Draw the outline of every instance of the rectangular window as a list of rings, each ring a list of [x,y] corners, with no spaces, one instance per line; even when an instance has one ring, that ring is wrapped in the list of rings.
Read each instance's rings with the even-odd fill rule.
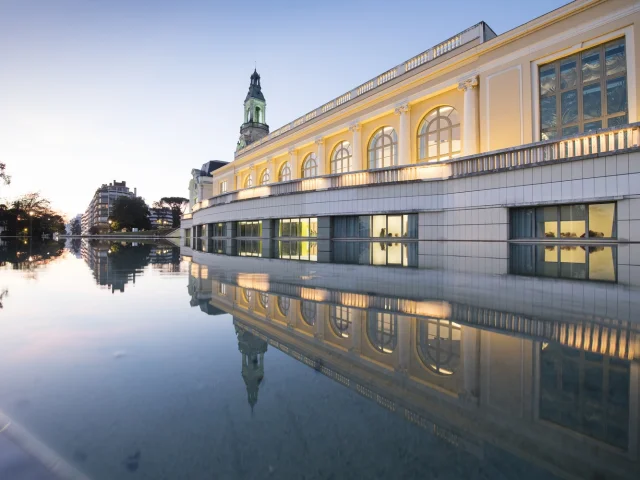
[[[220,194],[222,194],[226,193],[228,188],[228,184],[226,180],[221,182],[220,183]]]
[[[510,233],[511,239],[522,239],[527,238],[576,240],[583,239],[611,239],[617,237],[616,226],[616,203],[603,203],[601,204],[586,204],[566,205],[531,208],[516,208],[510,210]]]
[[[540,139],[545,140],[591,131],[599,128],[618,126],[628,122],[628,110],[625,39],[622,38],[539,67]]]
[[[332,262],[339,263],[368,265],[389,266],[418,267],[418,242],[362,241],[334,241],[332,244]]]
[[[291,237],[295,238],[300,237],[317,237],[318,233],[318,223],[317,218],[295,218],[291,219],[282,219],[278,220],[277,233],[278,237]]]
[[[317,242],[313,241],[278,241],[278,258],[283,259],[287,259],[309,261],[317,261]]]
[[[397,239],[418,239],[418,216],[415,214],[406,214],[402,215],[384,215],[362,216],[333,217],[333,238],[378,238],[383,237]]]
[[[262,221],[245,221],[243,222],[238,222],[237,229],[237,235],[240,237],[262,237]]]
[[[262,257],[262,240],[237,240],[237,256],[245,256]]]
[[[226,223],[211,223],[213,224],[209,224],[209,236],[212,237],[225,237],[226,235]]]

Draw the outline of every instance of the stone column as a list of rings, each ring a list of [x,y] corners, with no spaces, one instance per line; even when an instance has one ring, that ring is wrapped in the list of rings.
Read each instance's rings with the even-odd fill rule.
[[[267,161],[266,168],[268,172],[269,178],[269,183],[273,183],[277,181],[276,177],[275,179],[276,173],[274,170],[274,164],[273,157],[267,157]]]
[[[314,336],[317,340],[324,341],[324,327],[326,315],[326,311],[328,307],[327,305],[318,303],[316,306],[316,322],[314,328]]]
[[[291,169],[291,179],[296,179],[300,178],[300,173],[298,168],[297,153],[295,147],[290,147],[288,151],[289,157],[289,162]]]
[[[321,176],[326,174],[326,161],[325,157],[324,138],[319,138],[315,140],[317,149],[316,153],[318,165],[318,175]]]
[[[462,339],[463,367],[463,379],[464,385],[462,395],[464,399],[473,403],[477,403],[479,395],[479,333],[477,329],[467,326],[461,326]]]
[[[398,315],[397,319],[398,323],[398,336],[397,340],[398,350],[398,364],[395,370],[403,374],[408,372],[411,346],[411,317]]]
[[[349,127],[349,128],[353,135],[351,144],[352,150],[352,163],[353,171],[363,170],[361,139],[361,125],[357,123]]]
[[[400,115],[400,124],[398,142],[398,165],[407,165],[411,163],[411,145],[410,122],[410,105],[407,103],[401,105],[395,109],[395,114]]]
[[[462,131],[463,136],[462,141],[462,152],[463,156],[475,154],[479,152],[479,127],[478,114],[479,110],[478,105],[478,76],[459,82],[458,89],[464,92],[464,102],[463,106],[464,110],[463,114]]]
[[[351,331],[352,345],[349,351],[356,355],[360,355],[362,350],[362,344],[361,346],[362,336],[362,330],[364,325],[366,325],[366,310],[351,309],[351,316],[352,320]]]

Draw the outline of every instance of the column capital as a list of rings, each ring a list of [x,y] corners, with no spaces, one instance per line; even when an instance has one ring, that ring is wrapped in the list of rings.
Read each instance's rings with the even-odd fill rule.
[[[360,123],[356,123],[351,125],[350,124],[349,129],[352,133],[353,132],[359,131],[361,129],[361,125]]]
[[[408,113],[409,112],[411,107],[410,106],[408,103],[405,103],[400,105],[395,108],[394,112],[396,115],[400,115],[404,113]]]
[[[474,88],[478,86],[478,76],[476,75],[474,76],[459,82],[458,85],[458,90],[465,91],[471,90]]]
[[[315,144],[318,145],[323,145],[324,143],[324,138],[316,138],[315,140]]]
[[[273,156],[267,156],[266,158],[266,162],[269,163],[273,161]]]
[[[249,170],[252,171],[253,171],[255,166],[253,165],[255,164],[250,164],[249,166]]]
[[[288,148],[288,154],[290,155],[294,155],[296,152],[296,148],[293,146],[292,146]]]

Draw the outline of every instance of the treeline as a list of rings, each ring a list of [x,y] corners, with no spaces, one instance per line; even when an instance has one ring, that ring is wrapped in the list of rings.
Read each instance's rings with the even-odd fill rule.
[[[65,222],[62,216],[52,210],[50,201],[44,198],[38,193],[29,193],[11,202],[0,204],[0,228],[3,236],[27,236],[39,237],[43,235],[50,235],[54,233],[65,233]]]

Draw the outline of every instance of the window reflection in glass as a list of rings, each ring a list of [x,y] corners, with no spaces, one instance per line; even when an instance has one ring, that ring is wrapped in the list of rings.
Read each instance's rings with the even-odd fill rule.
[[[283,316],[287,316],[289,312],[290,308],[290,300],[289,298],[280,296],[277,301],[277,305],[280,312]]]
[[[375,349],[382,353],[389,354],[395,350],[397,343],[397,315],[373,312],[368,312],[367,331],[369,340]]]
[[[540,238],[558,238],[558,214],[557,207],[542,207],[536,209],[537,236]]]
[[[449,320],[427,319],[419,319],[417,328],[418,340],[417,348],[419,357],[425,366],[436,374],[446,376],[452,375],[458,369],[460,361],[461,343],[461,332],[460,325]]]
[[[316,303],[309,301],[305,301],[303,300],[300,307],[302,319],[310,326],[314,326],[316,319]]]
[[[586,205],[569,205],[560,207],[560,237],[565,238],[584,238],[586,234]]]
[[[331,306],[330,323],[335,334],[341,338],[349,338],[351,328],[353,311],[351,307],[339,306]]]

